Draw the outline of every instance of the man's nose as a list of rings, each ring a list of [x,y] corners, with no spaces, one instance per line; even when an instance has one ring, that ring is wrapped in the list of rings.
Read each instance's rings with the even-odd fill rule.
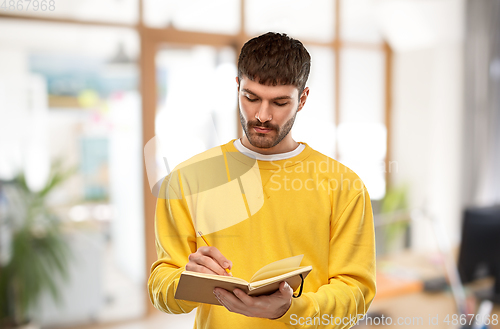
[[[255,117],[261,122],[263,123],[272,119],[269,103],[264,101],[265,102],[261,102],[261,106],[259,107],[259,111],[257,112]]]

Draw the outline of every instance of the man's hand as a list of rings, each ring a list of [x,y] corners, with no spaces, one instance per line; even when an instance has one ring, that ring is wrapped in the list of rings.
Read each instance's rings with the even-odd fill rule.
[[[265,295],[257,297],[248,296],[246,293],[239,289],[234,289],[234,295],[222,288],[215,288],[214,293],[219,302],[230,311],[251,317],[256,317],[272,319],[277,319],[284,315],[288,310],[291,304],[291,299],[293,294],[293,290],[284,280],[280,285],[279,290],[270,295]]]
[[[190,254],[188,258],[189,260],[188,264],[184,267],[189,271],[204,273],[209,274],[215,274],[219,275],[230,276],[225,270],[226,268],[231,269],[232,267],[232,262],[226,259],[217,248],[213,247],[203,246],[198,249],[195,253]]]

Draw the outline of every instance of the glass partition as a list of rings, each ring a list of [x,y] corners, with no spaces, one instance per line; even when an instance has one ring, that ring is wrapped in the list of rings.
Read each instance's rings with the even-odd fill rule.
[[[245,0],[245,31],[249,36],[258,35],[270,31],[286,33],[293,37],[301,39],[305,44],[305,41],[332,42],[335,32],[335,6],[334,1],[326,0],[313,0],[309,1],[291,0]]]
[[[179,30],[230,34],[234,34],[238,33],[240,26],[240,1],[228,0],[214,0],[210,1],[196,0],[185,0],[181,1],[169,0],[144,0],[144,21],[147,26],[159,28],[172,27]]]
[[[210,148],[226,143],[230,140],[237,137],[237,125],[239,121],[237,113],[237,93],[235,57],[235,51],[231,48],[219,48],[207,46],[195,46],[182,48],[171,46],[164,46],[156,55],[158,94],[158,98],[155,128],[158,146],[157,153],[162,160],[158,161],[163,165],[166,159],[170,170],[183,161]]]
[[[334,77],[335,73],[334,60],[334,53],[332,49],[327,47],[311,46],[306,45],[308,51],[312,57],[311,70],[307,85],[311,89],[305,107],[297,114],[292,131],[292,135],[296,141],[303,141],[320,152],[333,158],[335,157],[335,114],[334,110],[335,96],[335,84]],[[321,134],[317,133],[321,130]]]
[[[385,103],[384,99],[385,85],[385,60],[383,52],[347,48],[341,51],[340,100],[340,122],[338,129],[339,160],[357,173],[365,183],[369,191],[371,198],[377,200],[382,198],[385,194],[385,165],[387,134],[385,123]]]
[[[362,42],[367,43],[382,43],[383,39],[380,26],[379,17],[380,6],[376,0],[340,0],[341,20],[341,25],[340,34],[342,39],[346,41]]]
[[[50,167],[59,160],[63,169],[75,168],[75,173],[49,195],[46,203],[63,222],[65,239],[71,252],[71,258],[67,264],[70,276],[68,283],[60,279],[62,305],[56,304],[44,294],[37,310],[37,318],[42,326],[61,326],[96,321],[113,321],[141,317],[146,309],[144,289],[145,283],[144,219],[142,173],[142,115],[139,91],[138,36],[132,29],[85,27],[69,25],[2,20],[0,26],[0,179],[8,182],[21,173],[26,175],[29,188],[36,192],[47,184]]]

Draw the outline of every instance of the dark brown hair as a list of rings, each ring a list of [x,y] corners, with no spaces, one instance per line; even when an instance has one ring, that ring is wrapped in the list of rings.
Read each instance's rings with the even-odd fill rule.
[[[253,81],[257,81],[261,84],[268,85],[293,85],[297,87],[299,91],[299,97],[304,89],[309,75],[311,59],[308,52],[300,41],[289,37],[285,34],[269,32],[252,39],[246,42],[242,48],[238,61],[238,78],[240,82],[244,75]]]

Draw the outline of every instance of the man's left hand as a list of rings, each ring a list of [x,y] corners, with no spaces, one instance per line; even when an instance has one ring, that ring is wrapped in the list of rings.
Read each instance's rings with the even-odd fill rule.
[[[236,289],[233,291],[234,295],[222,288],[215,288],[214,293],[219,302],[230,311],[251,317],[256,317],[274,319],[280,318],[282,316],[287,312],[291,304],[291,300],[293,293],[292,288],[284,280],[280,285],[279,290],[270,295],[265,295],[257,297],[253,297],[248,295],[240,289]]]

